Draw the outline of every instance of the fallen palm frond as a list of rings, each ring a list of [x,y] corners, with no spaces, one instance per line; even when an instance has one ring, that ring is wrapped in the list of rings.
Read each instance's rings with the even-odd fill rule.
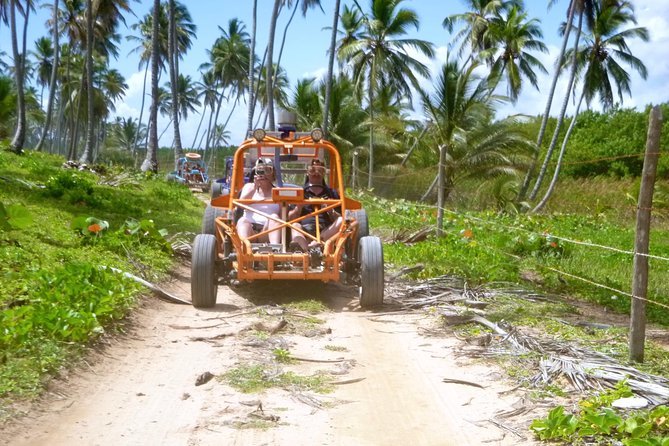
[[[664,404],[669,402],[669,379],[640,371],[633,367],[620,364],[616,359],[602,353],[564,341],[530,336],[507,322],[496,323],[485,318],[484,306],[476,302],[489,303],[496,296],[513,295],[531,302],[558,302],[563,300],[557,296],[543,295],[523,289],[518,284],[496,283],[490,288],[469,289],[465,281],[446,275],[419,282],[394,282],[388,285],[387,294],[390,301],[408,309],[436,307],[446,327],[473,323],[481,325],[491,330],[484,336],[457,337],[468,344],[459,354],[478,357],[509,356],[541,357],[536,364],[536,373],[529,379],[529,383],[535,386],[548,384],[563,379],[579,392],[612,388],[620,381],[626,379],[629,386],[636,395],[646,398],[653,404]],[[608,328],[608,325],[588,322],[571,323],[559,320],[563,323],[601,329]]]
[[[431,235],[435,233],[435,226],[427,226],[417,230],[419,231],[411,232],[410,230],[406,229],[395,231],[392,235],[388,240],[390,242],[399,242],[407,244],[411,244],[423,241],[427,239]]]
[[[102,269],[108,269],[116,273],[118,273],[143,285],[152,291],[160,298],[167,301],[175,303],[182,304],[190,305],[192,303],[188,301],[171,294],[155,285],[135,275],[128,272],[122,271],[116,268],[104,266],[101,266]]]
[[[538,363],[538,371],[529,381],[532,385],[547,384],[562,378],[566,379],[576,391],[601,390],[614,387],[619,381],[626,379],[629,386],[634,393],[645,398],[654,404],[666,403],[669,399],[669,379],[639,371],[633,367],[622,365],[613,358],[593,350],[553,340],[545,340],[523,334],[517,329],[504,330],[497,325],[479,316],[471,316],[468,321],[478,323],[492,329],[498,336],[485,348],[488,354],[511,354],[520,355],[534,352],[545,356]],[[479,346],[479,353],[483,350]]]
[[[195,235],[195,234],[188,232],[178,232],[167,238],[172,248],[174,254],[180,257],[190,260],[192,253],[192,249],[191,242]]]

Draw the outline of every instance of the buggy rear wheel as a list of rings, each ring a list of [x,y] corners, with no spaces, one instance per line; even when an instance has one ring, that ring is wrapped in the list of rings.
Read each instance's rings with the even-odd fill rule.
[[[218,197],[222,195],[223,188],[223,184],[218,182],[213,182],[211,186],[211,198],[213,199]]]
[[[203,217],[202,224],[202,234],[209,234],[214,235],[216,227],[215,222],[216,218],[224,214],[220,209],[213,206],[207,204]]]
[[[354,241],[350,237],[346,242],[346,252],[349,259],[354,260],[360,260],[359,253],[359,246],[361,238],[369,235],[369,225],[366,211],[363,209],[359,209],[355,210],[347,210],[347,218],[354,218],[357,222],[357,231]]]
[[[357,238],[358,242],[361,238],[369,235],[369,225],[366,210],[362,209],[358,209],[356,210],[351,210],[349,215],[355,219],[358,223]]]
[[[214,306],[216,302],[217,288],[217,281],[215,264],[216,258],[216,236],[209,234],[200,234],[195,237],[193,248],[191,278],[191,296],[193,306],[199,308],[209,308]]]
[[[372,307],[383,304],[384,290],[384,272],[383,249],[381,239],[375,236],[367,236],[361,238],[359,242],[360,282],[360,305],[364,308]]]

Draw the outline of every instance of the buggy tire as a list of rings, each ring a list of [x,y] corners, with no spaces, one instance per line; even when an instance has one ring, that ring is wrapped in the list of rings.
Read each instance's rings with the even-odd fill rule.
[[[217,217],[223,215],[223,212],[219,209],[208,204],[207,205],[204,212],[202,223],[201,233],[215,235],[216,228],[215,221]]]
[[[383,248],[380,238],[375,236],[367,236],[360,239],[358,248],[360,264],[360,293],[359,298],[361,307],[368,308],[383,304],[384,290],[384,271]]]
[[[211,186],[211,198],[213,199],[218,197],[222,195],[223,188],[223,184],[222,183],[214,182]]]
[[[176,182],[177,180],[177,176],[174,174],[171,173],[166,175],[165,180],[168,182]]]
[[[355,218],[358,223],[357,240],[359,241],[361,238],[369,235],[369,226],[367,214],[364,209],[354,210],[350,211],[350,215]]]
[[[210,308],[216,305],[217,287],[217,282],[215,262],[216,262],[216,237],[210,234],[200,234],[195,237],[193,248],[191,275],[191,297],[193,306],[197,308]]]
[[[355,210],[347,210],[347,218],[352,218],[356,220],[358,224],[357,232],[354,240],[348,239],[346,244],[346,248],[347,255],[350,259],[359,261],[359,246],[361,238],[369,235],[369,225],[366,211],[363,209],[359,209]]]

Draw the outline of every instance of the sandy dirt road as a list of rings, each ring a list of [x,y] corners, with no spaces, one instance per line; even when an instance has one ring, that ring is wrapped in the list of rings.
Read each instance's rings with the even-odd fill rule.
[[[0,445],[172,445],[311,446],[315,445],[370,446],[419,445],[433,446],[462,445],[534,445],[526,428],[529,413],[523,418],[503,418],[499,415],[512,410],[522,398],[494,367],[456,355],[460,342],[447,332],[435,330],[435,319],[423,312],[391,312],[389,307],[373,312],[359,310],[355,290],[336,285],[310,284],[250,284],[233,289],[220,285],[216,307],[205,311],[148,297],[133,315],[126,334],[109,338],[105,346],[92,353],[85,365],[54,381],[44,399],[26,411],[25,417],[0,427]],[[228,371],[243,364],[269,364],[305,377],[321,371],[337,383],[331,393],[325,394],[274,387],[260,393],[240,393],[219,378]],[[280,304],[311,298],[324,303],[329,310],[315,315],[324,322],[310,332],[291,322],[269,337],[257,338],[258,330],[275,323],[281,316],[267,316],[282,311]],[[186,266],[178,271],[173,282],[162,285],[174,294],[189,300],[189,271]],[[281,348],[300,359],[289,364],[277,364],[272,350]],[[458,383],[443,383],[444,377],[478,383],[484,388]],[[200,386],[196,380],[207,371],[215,377]],[[289,321],[308,317],[298,314]]]

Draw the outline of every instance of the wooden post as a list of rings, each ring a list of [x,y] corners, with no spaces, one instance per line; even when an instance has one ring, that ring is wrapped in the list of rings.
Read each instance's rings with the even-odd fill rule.
[[[648,255],[651,210],[659,150],[662,116],[659,106],[654,106],[650,114],[646,148],[638,203],[636,229],[634,264],[632,287],[632,294],[629,343],[629,360],[643,363],[644,357],[644,350],[646,319],[646,303],[648,276]]]
[[[444,204],[445,166],[446,150],[446,145],[439,145],[439,155],[438,178],[438,198],[437,229],[436,233],[439,238],[443,235],[443,218],[444,212],[443,208]]]
[[[357,188],[358,163],[358,151],[354,151],[353,153],[352,164],[352,173],[351,186],[352,190],[356,190]]]

